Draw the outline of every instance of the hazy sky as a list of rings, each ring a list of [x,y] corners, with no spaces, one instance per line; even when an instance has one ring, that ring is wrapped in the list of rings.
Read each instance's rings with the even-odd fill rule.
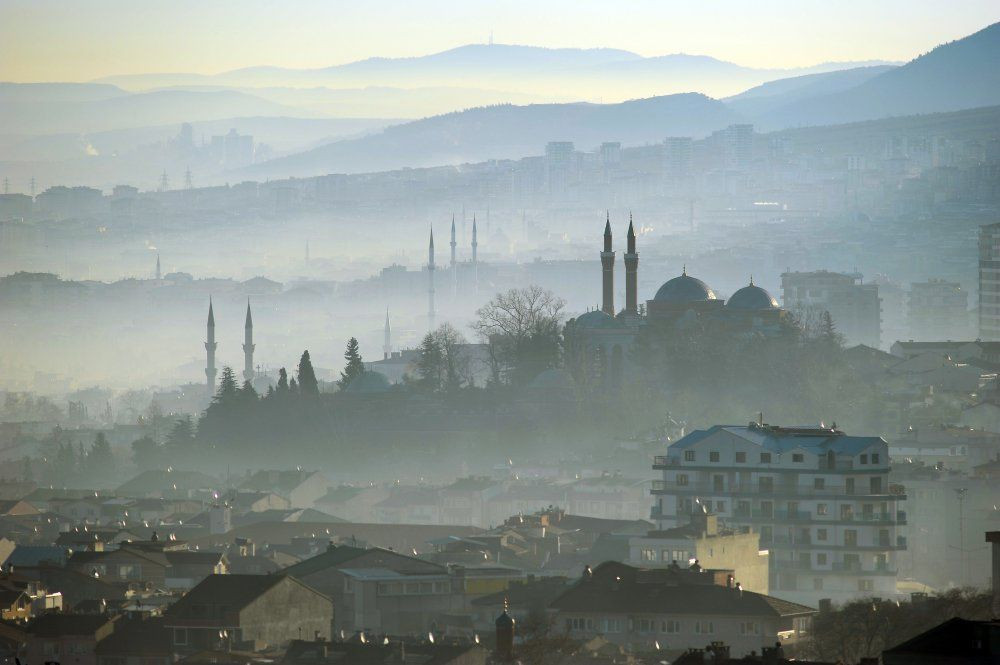
[[[492,29],[496,42],[559,47],[615,46],[649,56],[679,52],[706,54],[750,66],[802,66],[830,60],[909,59],[940,43],[961,37],[1000,19],[999,0],[601,0],[498,0],[494,1],[394,0],[0,0],[0,80],[86,80],[106,75],[151,72],[187,72],[210,73],[259,64],[299,67],[319,67],[375,56],[413,56],[487,40]]]

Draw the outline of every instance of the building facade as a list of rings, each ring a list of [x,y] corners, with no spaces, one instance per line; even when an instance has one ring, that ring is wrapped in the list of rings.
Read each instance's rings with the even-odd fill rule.
[[[781,274],[783,306],[808,319],[828,311],[838,332],[843,335],[848,345],[864,344],[874,348],[881,348],[881,304],[878,285],[871,283],[865,284],[860,274],[842,274],[823,270],[810,272],[788,272]]]
[[[907,544],[898,531],[906,516],[898,509],[905,498],[900,487],[889,485],[888,445],[882,438],[848,436],[833,427],[779,427],[757,422],[744,426],[718,426],[693,432],[668,447],[667,454],[656,457],[653,468],[662,472],[662,479],[653,482],[652,493],[657,500],[653,515],[662,531],[688,523],[696,504],[707,506],[730,528],[749,527],[759,531],[761,548],[770,549],[770,592],[779,597],[809,604],[826,597],[837,601],[874,595],[888,598],[896,594],[896,556]]]
[[[985,341],[1000,341],[1000,223],[980,226],[979,241],[979,291],[978,300],[979,338]]]

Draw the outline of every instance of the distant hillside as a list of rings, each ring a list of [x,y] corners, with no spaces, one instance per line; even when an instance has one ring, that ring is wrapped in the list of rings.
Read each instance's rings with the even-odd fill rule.
[[[74,102],[103,100],[128,95],[126,91],[114,85],[94,83],[70,83],[58,82],[36,83],[16,83],[0,82],[0,105],[15,102]]]
[[[605,141],[619,141],[627,145],[661,141],[668,135],[703,136],[740,119],[723,103],[698,94],[683,94],[611,104],[548,104],[524,106],[505,105],[472,109],[389,127],[383,132],[355,140],[335,142],[309,151],[270,161],[247,170],[246,177],[273,177],[304,176],[340,172],[363,172],[521,157],[541,154],[547,142],[555,140],[574,141],[580,149],[590,149]]]
[[[217,85],[246,88],[291,87],[363,88],[368,86],[405,88],[428,87],[472,87],[505,90],[517,94],[543,95],[542,101],[555,102],[563,99],[612,101],[685,92],[699,92],[715,96],[731,94],[766,81],[783,77],[856,67],[859,63],[826,63],[802,69],[761,69],[746,67],[702,55],[676,54],[646,58],[625,50],[602,48],[589,49],[569,48],[554,49],[531,46],[495,44],[471,44],[437,53],[411,58],[371,58],[355,62],[315,69],[297,69],[268,66],[250,67],[212,75],[157,74],[107,77],[100,80],[133,90],[170,86]]]
[[[191,91],[163,91],[135,94],[122,94],[104,98],[87,99],[57,98],[57,90],[51,90],[41,99],[32,88],[20,88],[21,84],[6,84],[0,91],[0,124],[6,134],[86,133],[145,126],[178,123],[185,121],[201,121],[244,116],[309,116],[309,113],[259,98],[249,94],[232,91],[195,92]]]
[[[940,46],[902,66],[883,73],[847,90],[794,102],[772,111],[767,117],[766,126],[779,127],[832,124],[892,116],[959,110],[1000,104],[1000,22],[965,38]]]
[[[762,116],[797,101],[831,94],[852,88],[894,68],[889,65],[880,65],[820,73],[775,80],[760,85],[724,100],[731,108],[744,115],[752,118]]]

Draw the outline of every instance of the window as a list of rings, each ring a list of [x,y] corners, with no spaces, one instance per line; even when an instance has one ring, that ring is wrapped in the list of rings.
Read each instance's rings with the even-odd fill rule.
[[[695,621],[695,633],[709,635],[714,634],[714,622],[710,621],[700,621]]]
[[[825,479],[818,477],[814,479],[814,489],[820,490],[825,489]]]
[[[594,622],[592,618],[575,617],[575,618],[567,618],[567,628],[570,630],[593,630],[594,626]]]
[[[681,622],[676,620],[662,620],[661,623],[661,633],[674,634],[681,632]]]
[[[726,506],[725,501],[716,501],[716,513],[721,513],[725,512],[726,508]]]
[[[141,578],[141,567],[136,564],[120,564],[118,570],[119,578],[125,580],[136,580]]]
[[[863,465],[867,465],[868,461],[868,456],[867,454],[864,454],[860,455],[860,464]]]
[[[739,623],[739,631],[740,635],[747,636],[760,635],[760,623],[753,621],[743,621]]]
[[[720,453],[717,451],[711,451],[709,454],[709,461],[712,462],[716,463],[720,461]]]
[[[823,528],[819,528],[817,531],[817,541],[827,541],[827,529]]]
[[[770,501],[762,501],[760,504],[760,510],[761,516],[766,517],[773,517],[773,503]]]
[[[648,633],[655,632],[655,620],[648,618],[640,618],[636,620],[636,628],[639,633]]]
[[[771,453],[766,453],[762,452],[760,455],[760,463],[765,464],[771,464]]]
[[[619,618],[605,618],[603,621],[603,631],[606,633],[617,633],[622,632],[622,620]]]
[[[823,566],[827,565],[827,553],[817,553],[816,557],[816,561],[817,565],[823,565]]]
[[[745,463],[746,461],[746,453],[744,452],[736,452],[735,455],[735,462],[738,463]]]
[[[695,451],[691,450],[686,450],[684,454],[684,457],[685,461],[689,461],[691,462],[695,461],[696,457],[695,456]]]
[[[671,551],[668,549],[663,549],[661,552],[662,562],[671,562]]]
[[[684,486],[688,485],[688,476],[685,474],[678,474],[676,478],[676,484],[679,486]]]
[[[876,495],[882,493],[882,477],[871,477],[870,480],[870,493]]]
[[[173,635],[173,640],[175,645],[188,645],[188,636],[186,628],[174,628]]]
[[[817,503],[816,509],[817,515],[828,515],[828,507],[826,503]]]
[[[801,453],[793,453],[792,457],[792,461],[795,463],[802,463],[804,460],[804,455]]]
[[[874,591],[874,584],[873,580],[869,579],[858,579],[858,590],[864,592],[869,592]]]
[[[846,529],[844,532],[844,545],[850,547],[857,546],[857,531],[853,529]]]
[[[879,464],[880,462],[880,458],[879,453],[872,453],[871,456],[871,462],[874,466],[874,464]]]
[[[643,561],[656,561],[656,551],[652,548],[643,548],[641,551],[641,557]]]

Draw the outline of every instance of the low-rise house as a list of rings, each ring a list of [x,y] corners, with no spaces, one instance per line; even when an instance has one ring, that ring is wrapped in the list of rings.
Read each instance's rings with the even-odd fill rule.
[[[637,520],[648,516],[652,502],[648,494],[648,483],[645,479],[627,478],[618,474],[605,474],[598,477],[581,479],[570,486],[568,494],[569,513],[581,516],[620,520]]]
[[[23,653],[25,662],[32,663],[63,662],[78,665],[97,665],[95,650],[97,643],[112,633],[114,628],[113,620],[105,615],[93,615],[53,613],[39,616],[32,620],[27,627],[27,641]]]
[[[487,526],[489,517],[487,508],[490,500],[503,492],[503,485],[488,477],[470,477],[460,478],[439,490],[438,497],[440,504],[440,518],[444,524]]]
[[[98,642],[95,647],[97,665],[170,665],[173,661],[172,633],[165,625],[165,620],[161,617],[149,617],[147,618],[120,618],[115,623],[113,631]]]
[[[245,644],[274,648],[281,647],[302,635],[330,639],[334,614],[330,598],[303,582],[288,575],[211,575],[203,580],[166,611],[164,625],[172,631],[172,641],[175,652],[186,653],[215,649],[240,648]]]
[[[240,485],[240,489],[258,492],[269,492],[287,498],[292,508],[311,508],[316,500],[326,494],[329,483],[324,474],[315,471],[295,470],[262,470],[253,474]]]
[[[884,651],[882,655],[882,664],[889,665],[983,665],[996,663],[998,659],[998,650],[997,646],[1000,642],[1000,621],[974,621],[955,617],[911,639]]]
[[[387,488],[380,486],[365,486],[357,487],[345,485],[330,487],[327,492],[315,502],[315,508],[343,519],[354,522],[370,522],[375,521],[375,505],[388,497],[389,493]]]
[[[730,571],[642,569],[615,562],[606,562],[591,571],[587,569],[576,583],[553,601],[550,607],[555,610],[557,624],[573,638],[586,639],[600,635],[615,643],[647,648],[659,643],[667,656],[714,641],[722,641],[731,646],[734,655],[746,654],[774,644],[780,631],[806,632],[815,610],[799,604],[744,590],[731,584]]]
[[[137,498],[191,497],[211,494],[212,490],[220,487],[221,483],[218,479],[196,471],[181,471],[171,469],[167,470],[151,470],[145,471],[121,485],[114,491],[117,496]]]
[[[92,576],[127,583],[143,583],[162,588],[184,589],[189,588],[211,574],[223,574],[227,572],[227,563],[224,554],[216,552],[188,550],[185,544],[174,541],[151,540],[124,543],[115,551],[77,551],[70,556],[66,567]]]

